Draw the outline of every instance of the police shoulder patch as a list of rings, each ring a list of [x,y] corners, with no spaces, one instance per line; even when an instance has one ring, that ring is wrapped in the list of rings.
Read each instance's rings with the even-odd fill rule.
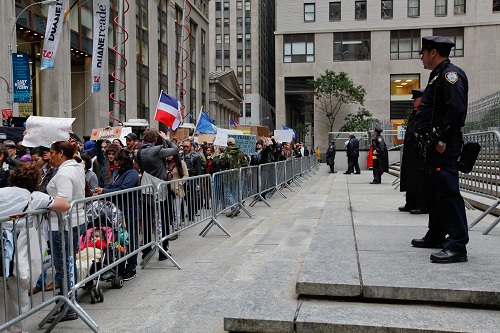
[[[458,76],[457,72],[449,72],[445,74],[445,77],[448,82],[452,84],[455,84],[457,82],[459,77]]]
[[[378,138],[378,141],[381,142],[382,142],[382,138]]]

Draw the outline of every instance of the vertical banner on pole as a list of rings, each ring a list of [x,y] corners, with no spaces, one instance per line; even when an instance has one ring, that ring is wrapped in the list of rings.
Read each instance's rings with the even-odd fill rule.
[[[31,83],[30,75],[29,58],[28,53],[13,53],[12,56],[13,80],[13,100],[15,103],[24,102],[30,102],[30,81]]]
[[[107,40],[108,35],[109,13],[109,0],[94,0],[93,5],[94,14],[93,17],[93,42],[92,65],[92,93],[101,91],[103,70],[106,65],[107,67],[107,62],[105,61],[108,47]]]
[[[41,64],[41,71],[48,68],[53,69],[57,49],[60,38],[62,34],[63,26],[65,5],[67,1],[65,0],[58,0],[55,4],[50,6],[48,12],[47,25],[44,40],[44,44],[42,53]]]

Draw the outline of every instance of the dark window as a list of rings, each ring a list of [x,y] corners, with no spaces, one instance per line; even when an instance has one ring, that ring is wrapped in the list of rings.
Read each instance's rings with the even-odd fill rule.
[[[454,14],[465,14],[466,12],[466,0],[454,0]]]
[[[224,50],[224,59],[229,59],[230,57],[230,51],[228,50]]]
[[[367,16],[367,12],[366,1],[355,1],[355,19],[358,20],[366,20]]]
[[[222,51],[220,50],[216,50],[216,59],[221,59],[221,55]]]
[[[238,59],[242,59],[243,55],[243,50],[239,49],[238,51],[237,49],[237,57]]]
[[[224,11],[228,11],[230,7],[229,5],[229,1],[224,1],[223,5]]]
[[[346,32],[344,33],[334,33],[334,61],[347,61],[370,60],[371,56],[370,54],[371,42],[371,32]]]
[[[390,77],[390,119],[405,119],[407,115],[408,110],[413,108],[412,98],[411,90],[420,88],[420,74],[391,74]]]
[[[245,117],[249,118],[250,116],[251,118],[251,103],[245,103]]]
[[[446,16],[447,14],[447,0],[435,0],[435,15],[438,16]]]
[[[450,57],[464,57],[464,27],[457,27],[455,28],[437,28],[433,29],[433,35],[438,36],[442,36],[447,38],[454,42],[455,42],[456,46],[451,49],[450,53]]]
[[[294,35],[284,35],[284,57],[283,62],[286,63],[313,62],[314,62],[314,34],[298,34]]]
[[[315,3],[305,3],[304,6],[304,21],[309,22],[315,21]]]
[[[215,9],[216,11],[220,11],[221,9],[221,3],[222,2],[219,1],[215,2]]]
[[[500,0],[493,0],[493,12],[500,12]]]
[[[417,29],[413,30],[397,30],[391,31],[390,60],[405,59],[419,59],[420,43],[421,40],[420,35],[420,30]]]
[[[237,27],[242,27],[243,23],[243,18],[241,17],[237,17]]]
[[[340,21],[341,19],[341,2],[330,2],[329,5],[329,21]]]
[[[381,3],[381,18],[385,19],[389,19],[393,18],[393,1],[391,0],[382,0]]]
[[[419,17],[420,13],[420,0],[408,0],[408,17]]]

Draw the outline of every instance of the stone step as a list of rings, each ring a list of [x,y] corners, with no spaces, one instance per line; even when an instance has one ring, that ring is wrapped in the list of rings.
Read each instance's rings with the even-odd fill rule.
[[[429,332],[487,332],[491,333],[500,332],[500,312],[492,310],[449,308],[427,305],[417,305],[387,304],[309,300],[303,300],[300,306],[295,324],[295,333],[322,333],[327,332],[344,333],[360,332],[367,333],[398,332],[412,332],[416,333]]]

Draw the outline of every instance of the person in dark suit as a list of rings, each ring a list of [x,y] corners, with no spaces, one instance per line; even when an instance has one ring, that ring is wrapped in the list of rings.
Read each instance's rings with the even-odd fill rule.
[[[388,151],[384,140],[381,135],[382,131],[381,127],[377,125],[374,130],[374,136],[371,142],[371,146],[373,149],[373,157],[372,155],[373,163],[373,180],[370,184],[381,184],[381,177],[384,172],[388,172]]]
[[[350,174],[355,172],[356,174],[360,174],[360,169],[358,161],[359,155],[359,141],[355,136],[353,133],[349,133],[349,139],[346,148],[346,153],[348,160],[348,168],[346,172],[343,173],[346,174]]]
[[[397,208],[401,211],[409,212],[412,214],[426,214],[427,212],[423,190],[422,178],[423,160],[418,151],[415,135],[415,115],[423,95],[424,89],[414,89],[412,92],[413,103],[414,107],[409,116],[405,132],[403,152],[400,176],[400,192],[406,192],[406,202],[404,206]]]
[[[456,44],[445,37],[435,36],[422,38],[421,59],[425,69],[431,70],[428,84],[423,94],[421,103],[416,114],[416,130],[421,154],[424,160],[423,182],[427,208],[429,212],[429,228],[425,236],[420,239],[413,239],[411,243],[414,247],[435,248],[443,248],[440,252],[431,254],[430,260],[435,263],[447,263],[464,262],[468,260],[466,245],[469,241],[468,230],[464,201],[460,193],[457,161],[460,156],[463,142],[461,129],[464,125],[467,112],[468,98],[468,80],[464,71],[450,62],[449,57],[451,48]]]

